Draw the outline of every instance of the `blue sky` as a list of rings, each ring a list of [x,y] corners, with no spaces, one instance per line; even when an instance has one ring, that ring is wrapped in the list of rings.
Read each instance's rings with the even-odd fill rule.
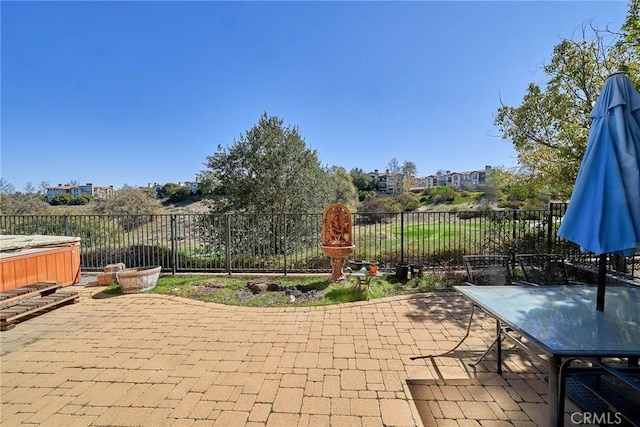
[[[486,165],[511,167],[518,165],[511,144],[501,139],[492,122],[501,98],[507,105],[519,105],[529,82],[544,83],[547,78],[538,66],[550,59],[554,45],[581,32],[584,22],[619,30],[627,10],[627,1],[583,2],[58,2],[1,2],[1,176],[20,191],[28,181],[37,186],[43,179],[53,185],[73,180],[117,187],[193,180],[218,145],[230,145],[257,122],[263,112],[282,118],[286,124],[298,126],[309,147],[317,150],[323,165],[385,170],[391,158],[416,163],[419,175],[429,175],[440,169],[461,171],[481,169]]]

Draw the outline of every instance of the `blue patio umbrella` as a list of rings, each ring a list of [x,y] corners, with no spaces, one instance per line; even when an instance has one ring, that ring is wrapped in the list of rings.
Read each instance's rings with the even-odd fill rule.
[[[558,235],[579,245],[582,251],[601,255],[598,285],[597,309],[603,312],[606,265],[606,254],[612,253],[629,257],[640,250],[640,94],[626,74],[616,73],[608,77],[591,114],[592,122],[588,142],[568,208],[558,231]]]

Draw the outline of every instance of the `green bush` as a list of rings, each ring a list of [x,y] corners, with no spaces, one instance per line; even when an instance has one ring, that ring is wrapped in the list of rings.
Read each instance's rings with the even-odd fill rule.
[[[62,193],[53,197],[51,201],[51,205],[67,205],[71,204],[72,198],[72,196],[68,193]]]
[[[81,195],[79,196],[71,199],[70,203],[68,204],[73,205],[85,205],[89,203],[93,200],[93,196],[89,195]]]
[[[522,207],[524,203],[525,202],[519,201],[502,201],[497,204],[498,208],[505,209],[518,209]]]
[[[359,220],[365,223],[380,223],[395,216],[397,214],[401,212],[401,206],[398,202],[391,198],[377,197],[368,197],[362,204],[360,211],[361,213],[358,217]]]
[[[191,197],[191,193],[190,189],[184,186],[173,183],[166,183],[159,191],[159,196],[167,198],[170,203],[177,203],[185,200]]]
[[[404,192],[403,194],[398,195],[393,198],[400,206],[402,210],[406,212],[409,211],[413,211],[420,206],[420,202],[413,196]]]
[[[480,211],[459,211],[457,215],[459,219],[463,220],[475,218],[482,217],[482,212]]]
[[[439,187],[428,188],[423,191],[421,199],[420,199],[422,203],[429,204],[441,204],[450,203],[454,201],[456,196],[456,191],[453,187],[445,186],[437,186]]]

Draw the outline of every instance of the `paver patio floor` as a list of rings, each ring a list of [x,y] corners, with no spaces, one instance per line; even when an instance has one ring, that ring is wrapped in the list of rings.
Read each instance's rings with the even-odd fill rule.
[[[470,337],[450,355],[410,360],[411,355],[439,354],[451,349],[464,333],[471,307],[459,294],[443,293],[396,297],[337,306],[306,308],[244,308],[219,305],[166,296],[138,294],[93,299],[103,288],[73,287],[81,293],[80,301],[18,324],[14,329],[0,333],[0,425],[5,426],[371,426],[523,426],[546,425],[546,387],[540,365],[518,352],[507,352],[505,374],[494,375],[495,363],[490,359],[472,370],[465,362],[484,350],[493,337],[496,321],[482,314],[476,315]]]

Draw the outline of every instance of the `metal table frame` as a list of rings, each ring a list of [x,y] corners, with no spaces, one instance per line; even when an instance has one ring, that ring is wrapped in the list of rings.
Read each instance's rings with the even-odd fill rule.
[[[559,413],[563,406],[558,403],[564,398],[559,382],[561,364],[563,359],[575,357],[590,358],[612,357],[637,358],[640,354],[640,286],[608,286],[605,312],[595,310],[596,286],[561,285],[557,286],[526,287],[512,286],[455,286],[454,288],[497,320],[505,324],[532,343],[546,355],[549,373],[549,426],[562,426],[564,415]],[[497,327],[498,366],[501,366],[501,329]]]

